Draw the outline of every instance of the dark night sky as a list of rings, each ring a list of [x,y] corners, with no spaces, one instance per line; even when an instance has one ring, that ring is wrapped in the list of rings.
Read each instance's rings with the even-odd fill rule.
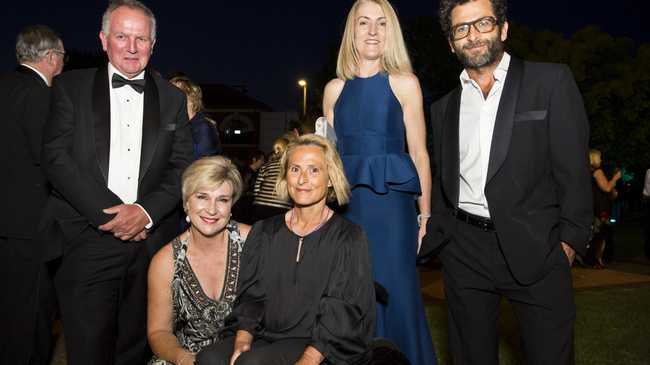
[[[297,110],[301,92],[295,82],[301,77],[309,78],[320,70],[329,45],[338,44],[351,0],[347,0],[213,1],[184,0],[180,1],[144,1],[151,6],[158,19],[158,40],[151,64],[163,73],[180,70],[199,82],[217,82],[227,84],[246,84],[251,95],[279,110]],[[35,1],[11,2],[10,6],[5,5],[0,20],[0,72],[12,69],[15,63],[14,48],[16,35],[22,26],[39,23],[49,25],[61,34],[66,48],[91,51],[99,48],[98,34],[101,15],[106,5],[106,1]],[[535,29],[546,29],[569,34],[591,23],[614,35],[630,37],[640,42],[648,42],[650,38],[641,28],[641,1],[548,0],[542,1],[519,0],[510,2],[510,20],[525,24]],[[392,0],[402,20],[419,15],[435,15],[437,4],[436,0]]]

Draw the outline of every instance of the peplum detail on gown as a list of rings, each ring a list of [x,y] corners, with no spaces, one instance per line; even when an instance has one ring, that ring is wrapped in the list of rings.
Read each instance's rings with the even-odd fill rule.
[[[375,192],[379,194],[384,194],[391,190],[411,193],[419,195],[421,191],[419,180],[414,163],[409,155],[403,152],[399,153],[367,154],[352,154],[347,151],[341,151],[341,157],[347,178],[352,188],[361,185],[370,187]],[[350,146],[357,146],[364,148],[363,140],[360,144],[341,143],[338,150],[345,150]]]

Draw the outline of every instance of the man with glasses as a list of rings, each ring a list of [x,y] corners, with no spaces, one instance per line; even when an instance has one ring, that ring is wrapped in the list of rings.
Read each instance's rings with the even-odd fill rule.
[[[18,35],[16,45],[16,55],[19,65],[16,70],[0,77],[0,142],[3,176],[0,181],[0,250],[3,259],[0,268],[0,287],[4,293],[0,297],[0,328],[5,335],[0,343],[0,364],[47,364],[48,360],[51,331],[52,299],[51,283],[42,261],[43,247],[46,243],[39,240],[36,235],[38,223],[48,195],[48,186],[41,170],[41,154],[42,132],[50,106],[50,87],[53,77],[61,73],[64,63],[63,57],[65,53],[61,39],[51,28],[41,25],[25,27]]]
[[[449,311],[449,335],[454,364],[498,364],[497,320],[501,298],[509,299],[519,321],[526,364],[573,364],[573,333],[575,314],[570,267],[576,252],[585,254],[592,218],[590,176],[587,165],[588,125],[582,99],[569,68],[565,65],[521,61],[505,52],[503,42],[507,39],[506,0],[440,0],[439,19],[451,48],[463,66],[459,87],[432,105],[431,111],[434,141],[432,154],[435,167],[432,190],[432,216],[429,221],[422,249],[438,253],[442,266]]]

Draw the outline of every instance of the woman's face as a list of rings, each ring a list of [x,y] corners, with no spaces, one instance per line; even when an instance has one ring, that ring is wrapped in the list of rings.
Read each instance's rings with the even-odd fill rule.
[[[326,199],[330,184],[325,155],[321,147],[315,146],[300,146],[293,150],[289,157],[287,168],[287,185],[289,195],[298,207],[304,207],[313,205],[322,202]]]
[[[377,60],[383,55],[385,46],[386,32],[386,25],[387,21],[384,13],[379,5],[373,2],[367,1],[360,4],[356,11],[355,18],[354,38],[356,50],[359,56],[363,60]]]
[[[233,204],[233,189],[230,183],[225,182],[217,187],[204,188],[200,188],[190,196],[186,203],[186,212],[190,219],[191,226],[202,235],[206,237],[212,237],[221,232],[226,226],[229,221]]]

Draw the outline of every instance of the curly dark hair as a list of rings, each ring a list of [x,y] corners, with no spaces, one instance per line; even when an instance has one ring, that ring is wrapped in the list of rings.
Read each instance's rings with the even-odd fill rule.
[[[443,31],[448,37],[452,26],[451,22],[451,15],[452,11],[456,6],[463,5],[471,1],[477,1],[475,0],[440,0],[438,15],[440,24]],[[498,24],[502,24],[506,21],[507,7],[507,0],[490,0]]]

